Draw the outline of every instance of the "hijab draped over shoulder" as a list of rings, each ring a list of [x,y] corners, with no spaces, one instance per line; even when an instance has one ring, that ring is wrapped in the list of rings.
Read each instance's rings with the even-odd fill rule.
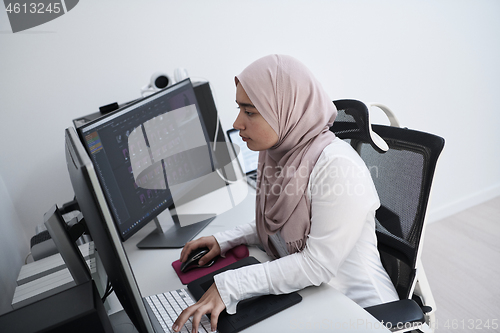
[[[279,232],[287,247],[288,253],[300,252],[305,246],[311,223],[310,206],[306,193],[310,174],[324,148],[332,142],[335,136],[329,129],[338,113],[335,106],[314,76],[302,63],[292,57],[283,55],[270,55],[259,59],[248,66],[234,80],[240,83],[250,99],[260,113],[278,135],[278,142],[269,149],[259,153],[256,206],[256,223],[258,235],[268,254],[278,258],[277,252],[268,237]]]

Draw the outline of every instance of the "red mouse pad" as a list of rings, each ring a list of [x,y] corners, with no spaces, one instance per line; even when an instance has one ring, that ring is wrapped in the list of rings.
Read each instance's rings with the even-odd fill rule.
[[[187,284],[203,276],[216,271],[224,267],[242,259],[249,256],[249,252],[246,245],[240,245],[226,252],[225,258],[219,257],[215,263],[211,267],[205,268],[195,268],[185,273],[180,271],[181,265],[182,263],[178,260],[174,261],[172,265],[175,271],[183,284]]]

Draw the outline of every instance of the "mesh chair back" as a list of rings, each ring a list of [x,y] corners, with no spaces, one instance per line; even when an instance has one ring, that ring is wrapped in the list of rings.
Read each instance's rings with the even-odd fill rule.
[[[434,172],[438,158],[444,146],[444,139],[438,136],[409,129],[378,125],[373,125],[372,129],[389,144],[389,150],[382,154],[358,134],[352,137],[342,134],[344,139],[350,139],[352,145],[357,148],[358,152],[370,171],[382,205],[376,212],[376,230],[379,250],[382,262],[396,288],[400,299],[410,298],[415,277],[417,256]],[[335,134],[338,126],[334,123],[331,129]],[[344,112],[339,109],[339,114]]]

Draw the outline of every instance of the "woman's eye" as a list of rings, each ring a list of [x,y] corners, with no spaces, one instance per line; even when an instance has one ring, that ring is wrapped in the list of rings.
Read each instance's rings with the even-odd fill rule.
[[[246,107],[243,107],[237,106],[237,109],[244,113],[244,114],[248,116],[252,116],[254,113],[255,112],[251,112],[246,109]]]

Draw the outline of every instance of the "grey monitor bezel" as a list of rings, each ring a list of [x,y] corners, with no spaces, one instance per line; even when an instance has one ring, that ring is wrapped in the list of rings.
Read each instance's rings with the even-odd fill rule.
[[[66,128],[66,150],[68,167],[76,196],[90,232],[107,274],[118,298],[131,320],[139,331],[155,332],[148,314],[124,248],[117,230],[93,165],[74,128]],[[90,193],[83,193],[84,189],[76,189],[77,181],[69,170],[74,167],[84,177]],[[92,200],[88,203],[80,202],[84,200]],[[87,197],[82,199],[82,195]]]

